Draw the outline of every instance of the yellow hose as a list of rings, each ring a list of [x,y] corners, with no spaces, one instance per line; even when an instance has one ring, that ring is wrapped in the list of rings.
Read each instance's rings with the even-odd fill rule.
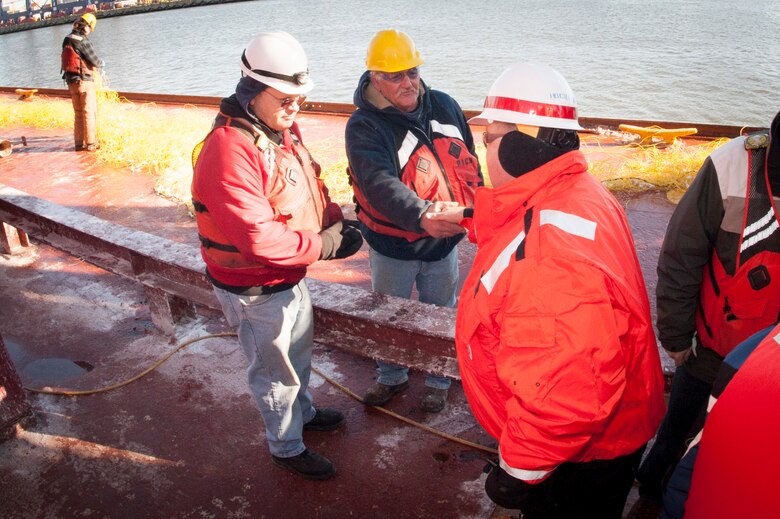
[[[196,342],[210,338],[229,337],[236,337],[237,333],[227,332],[201,336],[184,342],[168,353],[149,367],[131,378],[126,380],[106,387],[89,390],[74,390],[58,388],[37,388],[25,387],[26,390],[35,393],[65,396],[83,396],[106,392],[125,386],[143,377],[161,365],[177,352]],[[497,450],[448,434],[413,420],[381,407],[369,406],[383,413],[422,430],[431,433],[447,440],[461,444],[468,447],[486,452],[493,455],[497,455]],[[312,370],[332,385],[359,402],[363,403],[363,399],[349,389],[324,374],[312,365]]]

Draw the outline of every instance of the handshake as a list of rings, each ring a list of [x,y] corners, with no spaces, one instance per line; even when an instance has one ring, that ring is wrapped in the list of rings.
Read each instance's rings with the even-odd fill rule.
[[[321,260],[341,259],[346,258],[354,254],[359,250],[363,243],[363,239],[361,234],[357,227],[357,222],[353,220],[342,220],[322,230],[319,234],[322,240],[322,250],[320,256]]]

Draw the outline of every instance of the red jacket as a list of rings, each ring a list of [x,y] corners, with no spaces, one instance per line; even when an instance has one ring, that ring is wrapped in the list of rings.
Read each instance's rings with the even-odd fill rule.
[[[777,473],[780,456],[777,439],[780,428],[780,325],[777,325],[761,342],[738,369],[714,404],[706,420],[694,465],[689,496],[685,505],[685,519],[745,518],[771,518],[780,516],[780,494],[777,490],[779,479]],[[725,364],[732,360],[730,355]]]
[[[280,174],[297,177],[297,182],[318,186],[320,189],[306,189],[312,198],[321,199],[325,209],[322,225],[315,228],[295,230],[285,222],[285,215],[280,215],[269,199],[275,184],[266,153],[237,128],[222,126],[213,130],[203,143],[194,171],[192,186],[193,199],[207,208],[198,218],[199,233],[217,242],[217,247],[226,246],[239,250],[233,259],[218,248],[201,246],[201,252],[210,276],[220,284],[236,287],[247,287],[299,282],[305,275],[307,267],[319,259],[322,247],[319,230],[343,217],[339,206],[331,202],[321,181],[309,178],[320,171],[308,164],[301,164],[292,152],[291,133],[284,131],[285,141],[279,147],[273,146],[275,152],[289,155],[284,162],[278,156],[274,162],[288,164],[289,168]]]
[[[478,188],[470,237],[477,242],[478,252],[460,296],[456,330],[456,345],[464,390],[476,418],[489,433],[500,441],[500,465],[513,476],[531,483],[543,481],[560,463],[610,459],[634,452],[653,436],[664,412],[662,372],[645,287],[629,227],[621,205],[588,173],[586,160],[580,151],[572,151],[496,189]]]

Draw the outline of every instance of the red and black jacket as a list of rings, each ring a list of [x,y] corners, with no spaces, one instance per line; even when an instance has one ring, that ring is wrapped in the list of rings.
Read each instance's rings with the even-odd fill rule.
[[[86,34],[80,29],[74,28],[72,32],[64,38],[62,45],[61,62],[62,78],[69,84],[76,81],[93,81],[92,71],[100,66],[101,61],[98,57],[93,47]]]
[[[699,352],[714,357],[706,378],[711,380],[719,364],[718,360],[748,336],[777,321],[780,313],[780,218],[778,212],[778,200],[772,196],[774,180],[780,173],[767,166],[767,145],[753,145],[754,138],[740,137],[714,151],[705,162],[671,218],[659,259],[657,295],[659,337],[668,351],[681,351],[690,347],[695,332],[702,347],[718,354]]]

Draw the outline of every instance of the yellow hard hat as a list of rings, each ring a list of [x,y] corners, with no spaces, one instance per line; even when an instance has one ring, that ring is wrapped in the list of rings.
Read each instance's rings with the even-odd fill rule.
[[[411,69],[424,63],[412,39],[403,32],[395,30],[381,30],[373,37],[368,47],[366,59],[366,66],[368,70],[386,72],[391,73]]]
[[[91,30],[94,31],[96,24],[96,17],[91,13],[85,13],[80,16],[80,19],[87,23],[90,27]]]

